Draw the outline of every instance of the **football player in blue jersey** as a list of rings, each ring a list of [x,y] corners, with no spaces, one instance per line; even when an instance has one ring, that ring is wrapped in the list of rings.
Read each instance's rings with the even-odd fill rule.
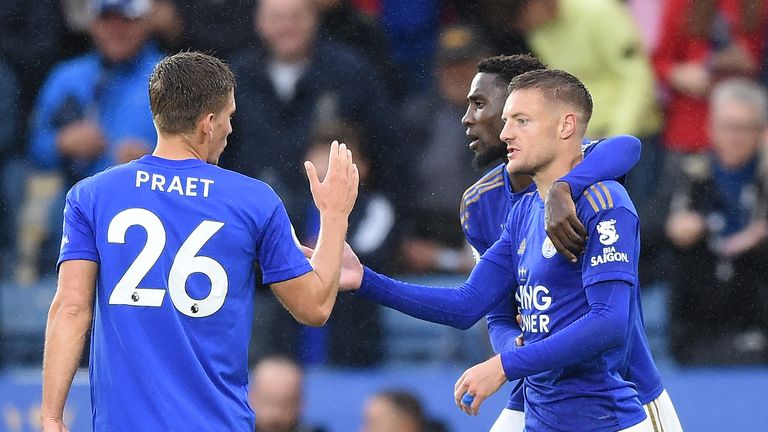
[[[311,162],[305,164],[312,194],[322,218],[317,253],[309,262],[302,254],[282,202],[267,184],[215,166],[231,132],[230,120],[235,110],[235,78],[228,66],[212,56],[186,51],[163,59],[155,68],[149,82],[150,103],[159,140],[153,154],[82,180],[69,191],[64,211],[65,219],[59,262],[59,283],[49,314],[44,357],[42,419],[44,431],[63,431],[62,413],[87,333],[91,331],[90,383],[94,431],[254,431],[254,415],[247,402],[247,350],[252,322],[256,263],[260,266],[263,280],[299,322],[321,326],[328,318],[336,297],[348,216],[357,196],[358,172],[345,145],[331,144],[329,170],[321,183]]]
[[[590,186],[576,203],[578,217],[587,228],[589,235],[584,256],[576,264],[559,257],[544,230],[543,199],[551,185],[578,164],[584,158],[580,146],[592,111],[592,99],[580,80],[565,72],[556,70],[537,70],[513,78],[503,112],[505,123],[501,136],[507,145],[507,171],[511,174],[531,174],[537,189],[523,196],[511,211],[500,240],[483,255],[482,261],[507,269],[517,288],[515,296],[520,305],[525,346],[506,349],[502,354],[466,371],[455,385],[456,402],[468,413],[476,413],[480,403],[507,379],[524,378],[526,430],[579,430],[590,431],[653,430],[653,419],[644,412],[633,384],[621,377],[633,344],[638,342],[632,329],[641,321],[637,272],[639,249],[639,224],[635,209],[624,188],[614,181],[599,182]],[[465,392],[476,397],[470,407],[460,403]]]
[[[527,71],[544,69],[546,65],[531,55],[492,56],[480,62],[468,95],[469,106],[462,121],[466,127],[471,149],[475,152],[474,163],[478,166],[499,163],[464,193],[461,209],[461,225],[466,238],[478,256],[483,254],[500,236],[510,208],[528,192],[535,190],[529,175],[509,175],[504,168],[506,161],[506,144],[498,139],[504,124],[500,116],[507,96],[507,87],[512,78]],[[584,228],[576,216],[574,203],[588,186],[598,181],[622,177],[639,158],[639,142],[630,137],[617,137],[593,143],[585,140],[584,147],[585,160],[551,186],[545,201],[545,221],[548,235],[557,249],[569,259],[574,260],[584,245],[580,241]],[[662,384],[661,379],[649,351],[643,324],[635,329],[639,342],[633,345],[624,377],[636,384],[639,397],[649,415],[657,418],[661,427],[668,431],[682,430],[673,405]],[[513,321],[512,311],[516,310],[511,297],[506,297],[487,314],[487,322],[490,339],[495,352],[502,352],[505,343],[512,342],[519,333]],[[518,380],[505,408],[489,432],[522,431],[524,426],[522,382]]]

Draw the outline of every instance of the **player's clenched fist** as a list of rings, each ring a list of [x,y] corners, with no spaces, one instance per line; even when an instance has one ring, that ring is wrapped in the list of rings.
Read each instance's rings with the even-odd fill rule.
[[[501,363],[500,355],[495,355],[494,357],[469,369],[464,372],[455,385],[454,390],[454,394],[456,405],[463,411],[469,415],[477,415],[479,412],[479,408],[483,401],[500,389],[507,379]],[[469,395],[465,399],[465,394]]]
[[[351,151],[347,149],[346,145],[333,141],[330,150],[328,169],[324,179],[320,181],[315,166],[307,160],[304,165],[307,173],[314,202],[321,214],[337,213],[346,217],[352,210],[358,193],[359,175],[357,167],[353,162]]]

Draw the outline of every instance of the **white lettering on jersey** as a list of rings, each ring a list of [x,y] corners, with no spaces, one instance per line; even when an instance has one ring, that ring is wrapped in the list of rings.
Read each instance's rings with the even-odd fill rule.
[[[608,247],[603,249],[601,255],[591,257],[590,262],[591,267],[595,267],[602,264],[610,262],[622,262],[629,263],[629,258],[627,253],[617,251],[615,247]]]
[[[150,190],[171,193],[176,193],[182,196],[198,196],[198,186],[202,183],[202,196],[206,198],[210,195],[210,187],[214,182],[213,180],[193,177],[187,177],[183,180],[178,176],[173,176],[168,182],[164,175],[137,170],[136,174],[135,185],[136,188],[145,187],[149,187]]]
[[[552,300],[548,288],[541,286],[520,285],[515,296],[520,305],[521,309],[526,310],[545,311],[551,306]],[[540,313],[535,314],[523,312],[521,315],[522,321],[521,326],[522,332],[537,333],[550,333],[548,326],[550,320],[549,315]]]

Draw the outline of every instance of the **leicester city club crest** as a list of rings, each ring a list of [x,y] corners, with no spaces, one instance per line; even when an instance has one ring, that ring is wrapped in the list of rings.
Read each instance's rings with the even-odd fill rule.
[[[548,259],[553,257],[557,252],[557,251],[553,243],[548,236],[546,238],[542,245],[542,255],[546,258]]]

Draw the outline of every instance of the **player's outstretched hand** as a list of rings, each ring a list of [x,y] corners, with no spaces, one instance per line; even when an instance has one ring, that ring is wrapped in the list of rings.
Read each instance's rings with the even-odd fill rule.
[[[587,231],[576,215],[576,209],[571,195],[570,186],[565,182],[555,182],[548,191],[545,201],[545,228],[548,236],[558,252],[562,254],[571,262],[577,262],[579,255],[583,252],[587,236]]]
[[[361,285],[364,271],[363,266],[349,244],[345,242],[344,247],[342,261],[342,267],[340,277],[339,289],[342,291],[349,291],[359,289]],[[306,246],[302,246],[302,251],[307,258],[310,259],[314,256],[314,250]]]
[[[495,355],[494,357],[469,369],[464,372],[455,385],[454,392],[455,401],[457,406],[468,415],[478,415],[480,406],[488,397],[498,391],[507,380],[501,362],[500,355]],[[461,402],[465,394],[471,395],[468,399],[472,400],[471,405],[468,406]]]
[[[359,176],[357,166],[353,163],[351,151],[347,149],[345,144],[340,144],[334,140],[330,148],[328,170],[324,179],[320,181],[315,167],[309,160],[304,163],[310,185],[311,192],[316,206],[322,215],[340,215],[347,218],[353,207],[358,193]]]

